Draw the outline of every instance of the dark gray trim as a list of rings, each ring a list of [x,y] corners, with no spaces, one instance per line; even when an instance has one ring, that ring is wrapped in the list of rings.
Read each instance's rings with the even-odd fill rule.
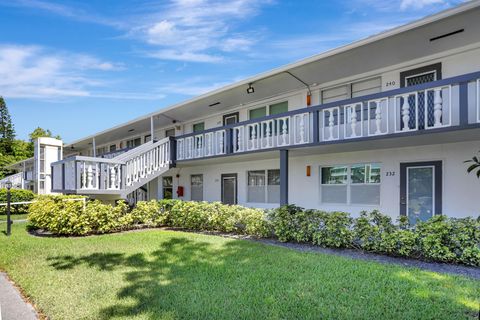
[[[313,126],[312,124],[313,130],[313,134],[312,141],[313,143],[317,143],[320,141],[320,137],[319,120],[319,113],[318,111],[314,111],[312,112],[313,120]]]
[[[225,153],[228,154],[234,153],[233,152],[233,129],[229,128],[230,129],[226,129],[225,139],[224,144],[225,142]]]
[[[400,86],[401,88],[406,87],[405,80],[408,77],[434,71],[436,72],[437,80],[436,78],[437,81],[442,79],[442,67],[441,63],[435,63],[435,64],[424,66],[417,68],[401,72],[400,73]],[[410,86],[411,89],[414,86]]]
[[[443,85],[456,84],[469,81],[480,78],[480,71],[449,78],[421,84],[413,86],[405,87],[358,97],[337,101],[315,106],[307,107],[290,111],[284,113],[272,115],[240,122],[236,124],[208,129],[199,133],[205,133],[217,131],[257,122],[308,112],[313,112],[337,106],[351,104],[370,100],[374,100],[393,96],[415,91],[420,91]],[[195,133],[191,133],[182,135],[176,137],[177,139],[184,138],[191,136],[198,135],[199,132]]]
[[[169,139],[170,148],[169,149],[170,163],[170,167],[176,167],[176,164],[177,142],[175,138],[170,136]]]
[[[442,161],[426,161],[422,162],[418,162],[400,163],[400,215],[407,216],[406,199],[406,189],[407,185],[406,176],[407,168],[409,167],[430,166],[434,166],[435,170],[435,177],[434,175],[435,183],[435,210],[434,214],[438,215],[442,214],[442,195],[443,191],[442,180],[442,170],[443,166]]]
[[[476,129],[480,128],[480,123],[476,123],[472,124],[438,128],[434,128],[426,130],[422,130],[403,132],[393,133],[389,134],[355,138],[356,139],[345,139],[329,141],[323,141],[316,143],[311,143],[292,145],[288,146],[288,150],[303,148],[315,147],[317,146],[357,142],[370,141],[374,141],[384,139],[388,139],[404,137],[410,137],[428,134],[448,132]],[[203,160],[219,158],[236,155],[242,155],[256,153],[278,151],[286,147],[275,147],[275,148],[255,150],[221,155],[189,159],[177,160],[177,163],[187,162],[194,160]]]
[[[238,123],[240,119],[239,114],[239,112],[234,112],[232,113],[231,113],[223,115],[222,120],[223,126],[225,126],[225,124],[226,118],[234,116],[238,117],[237,118],[237,122],[235,123]]]
[[[54,177],[54,170],[52,164],[51,166],[50,178],[51,180],[51,189],[53,189]]]
[[[288,150],[284,149],[280,150],[280,206],[288,205],[288,179],[289,175],[288,168],[288,164],[289,160],[288,155]]]
[[[65,163],[63,163],[62,166],[62,189],[65,190]],[[53,179],[52,180],[53,182]]]
[[[468,82],[461,82],[459,86],[459,121],[460,125],[468,125]]]
[[[223,190],[224,186],[223,181],[224,177],[228,177],[235,178],[235,204],[238,204],[238,174],[236,173],[230,173],[228,174],[221,174],[221,202],[224,203],[224,194]]]

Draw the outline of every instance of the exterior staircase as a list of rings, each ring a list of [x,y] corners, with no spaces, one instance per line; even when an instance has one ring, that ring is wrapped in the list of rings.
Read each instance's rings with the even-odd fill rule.
[[[175,152],[175,140],[169,137],[156,142],[149,142],[109,159],[107,158],[76,156],[70,157],[52,164],[52,191],[70,194],[80,194],[92,196],[98,198],[125,199],[133,192],[166,172],[175,165],[173,156]]]

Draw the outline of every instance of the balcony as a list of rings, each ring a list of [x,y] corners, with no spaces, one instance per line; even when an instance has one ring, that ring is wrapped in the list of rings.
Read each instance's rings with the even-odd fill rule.
[[[112,158],[77,156],[73,156],[57,162],[52,163],[52,191],[73,194],[100,195],[110,195],[124,197],[130,193],[169,169],[173,163],[170,154],[172,139],[167,138],[154,143],[149,143],[122,153]]]
[[[418,85],[321,105],[300,109],[277,115],[247,121],[177,137],[176,160],[182,161],[270,150],[301,147],[350,141],[419,134],[423,132],[438,132],[480,126],[480,71],[464,75]]]

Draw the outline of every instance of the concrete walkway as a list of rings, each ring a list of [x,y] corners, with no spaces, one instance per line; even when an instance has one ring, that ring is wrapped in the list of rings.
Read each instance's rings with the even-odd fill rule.
[[[38,316],[31,304],[25,302],[22,298],[19,292],[15,287],[8,279],[5,273],[0,272],[0,320],[35,320],[40,318]]]

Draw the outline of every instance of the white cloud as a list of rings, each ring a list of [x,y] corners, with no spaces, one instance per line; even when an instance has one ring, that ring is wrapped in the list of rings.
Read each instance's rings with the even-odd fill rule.
[[[448,3],[448,1],[442,0],[402,0],[400,4],[400,9],[405,10],[410,8],[417,9],[415,10],[421,9],[427,6],[434,5],[444,4]]]
[[[87,10],[47,1],[39,0],[27,0],[5,1],[0,0],[0,5],[4,6],[28,8],[38,11],[43,11],[74,20],[79,21],[92,23],[114,27],[121,27],[125,24],[120,20],[116,20],[101,16]]]
[[[160,94],[149,94],[122,92],[118,93],[112,92],[105,92],[109,85],[108,81],[99,79],[90,73],[107,72],[119,70],[123,70],[123,66],[88,55],[65,52],[53,52],[47,48],[36,46],[0,45],[0,95],[10,98],[28,98],[55,99],[69,97],[96,97],[134,99],[159,99],[164,96]]]
[[[160,59],[196,62],[218,62],[223,60],[223,54],[229,52],[248,51],[255,42],[254,37],[248,37],[255,33],[251,31],[243,31],[241,35],[234,31],[238,23],[257,14],[261,6],[271,1],[259,0],[235,0],[231,2],[215,0],[173,0],[169,4],[151,9],[154,13],[142,18],[145,22],[132,28],[129,33],[130,37],[140,38],[155,48],[149,55]]]

